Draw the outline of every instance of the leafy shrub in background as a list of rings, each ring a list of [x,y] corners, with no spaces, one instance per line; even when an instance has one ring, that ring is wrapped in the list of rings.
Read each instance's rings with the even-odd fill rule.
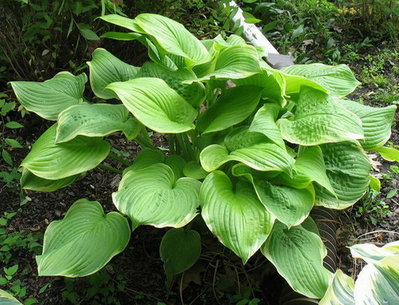
[[[388,141],[396,107],[373,108],[351,101],[346,98],[359,84],[347,65],[329,66],[318,64],[291,66],[280,71],[271,68],[262,59],[264,50],[248,45],[238,36],[220,37],[200,41],[177,22],[159,15],[141,14],[132,20],[118,15],[106,15],[101,19],[130,31],[105,33],[105,37],[126,40],[137,40],[147,47],[150,60],[141,67],[134,67],[122,61],[104,49],[95,50],[89,66],[89,78],[91,89],[102,102],[90,103],[83,95],[87,76],[83,73],[76,76],[64,71],[44,82],[17,81],[11,83],[18,100],[25,108],[54,123],[34,144],[31,151],[22,162],[22,188],[40,191],[53,191],[71,184],[84,173],[100,165],[110,154],[110,145],[104,137],[118,131],[141,145],[142,149],[137,155],[134,162],[125,168],[118,190],[112,196],[116,211],[105,214],[99,202],[79,199],[72,205],[63,219],[51,223],[45,232],[43,253],[37,257],[39,275],[86,276],[99,270],[114,256],[122,251],[129,242],[131,230],[143,225],[149,225],[159,228],[170,227],[161,244],[161,255],[168,278],[193,266],[200,253],[200,235],[190,227],[194,219],[202,218],[211,232],[228,248],[241,258],[244,263],[260,249],[294,290],[312,298],[323,298],[333,276],[323,265],[326,249],[309,214],[314,205],[319,205],[334,209],[344,209],[354,204],[364,195],[369,185],[370,163],[365,151],[379,150]],[[151,143],[149,132],[161,133],[169,140],[169,150],[166,154]]]

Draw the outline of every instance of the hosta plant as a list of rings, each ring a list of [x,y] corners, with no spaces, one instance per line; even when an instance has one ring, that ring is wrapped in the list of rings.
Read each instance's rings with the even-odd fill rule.
[[[161,243],[160,252],[168,278],[193,266],[200,253],[200,236],[189,226],[195,217],[201,218],[220,242],[241,258],[243,263],[260,250],[295,290],[309,297],[323,298],[333,274],[322,266],[327,251],[309,214],[315,205],[341,210],[355,204],[369,188],[371,166],[366,152],[380,150],[389,138],[396,107],[372,108],[345,98],[359,85],[347,65],[329,66],[320,64],[296,65],[280,70],[273,69],[263,61],[264,50],[251,46],[235,35],[199,41],[179,23],[159,15],[142,14],[133,19],[113,15],[103,16],[103,20],[122,27],[129,31],[106,33],[104,37],[123,40],[137,40],[147,47],[149,61],[138,68],[125,63],[104,49],[96,49],[89,64],[89,84],[96,98],[89,100],[84,95],[87,76],[61,72],[45,82],[10,82],[20,103],[28,110],[54,123],[36,142],[22,163],[22,186],[26,189],[49,192],[67,186],[111,156],[107,135],[120,131],[128,140],[139,142],[141,149],[133,163],[126,166],[117,191],[112,196],[116,211],[104,215],[101,203],[80,199],[73,204],[63,219],[51,223],[45,234],[43,252],[37,259],[39,275],[87,276],[97,271],[127,246],[132,230],[144,225],[170,229]],[[148,136],[153,133],[162,134],[169,143],[167,151],[156,149]]]

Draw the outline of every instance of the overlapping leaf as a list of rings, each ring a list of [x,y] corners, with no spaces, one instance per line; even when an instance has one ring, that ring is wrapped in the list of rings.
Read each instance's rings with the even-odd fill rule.
[[[339,305],[343,304],[348,305],[355,305],[354,294],[354,282],[352,278],[346,275],[339,269],[338,269],[334,275],[334,276],[330,281],[329,287],[325,295],[320,301],[319,305]]]
[[[258,199],[251,185],[240,181],[234,188],[229,178],[223,172],[217,171],[208,175],[201,188],[202,216],[210,231],[217,236],[221,243],[230,249],[242,259],[244,263],[257,251],[267,238],[273,225],[274,219],[266,210]]]
[[[361,119],[324,93],[309,87],[302,87],[296,104],[297,108],[293,119],[280,119],[279,122],[281,133],[284,139],[292,143],[308,146],[334,142],[349,141],[364,138]]]
[[[323,259],[327,253],[326,249],[320,237],[313,232],[309,231],[302,226],[296,226],[289,229],[282,223],[276,222],[269,237],[261,249],[262,253],[273,263],[277,270],[287,281],[293,290],[311,298],[322,298],[327,290],[329,281],[332,275],[323,265]]]
[[[117,131],[122,131],[129,140],[134,139],[139,133],[142,127],[142,125],[134,119],[129,117],[129,112],[123,105],[101,104],[91,104],[83,103],[78,105],[72,106],[60,113],[58,118],[56,142],[59,143],[70,141],[79,135],[90,137],[102,137]]]
[[[242,87],[237,87],[226,90],[222,96],[218,99],[216,103],[207,109],[199,119],[197,125],[197,129],[203,132],[203,134],[214,132],[226,129],[245,120],[255,109],[261,97],[261,88],[250,86],[240,86]]]
[[[364,131],[364,140],[359,141],[366,150],[371,150],[374,148],[381,147],[387,142],[391,135],[391,128],[397,106],[393,105],[381,108],[377,108],[368,106],[355,102],[347,100],[341,100],[342,104],[348,109],[352,112],[356,114],[362,121],[362,127]]]
[[[111,146],[105,141],[99,138],[94,138],[79,136],[68,142],[56,144],[56,123],[45,132],[41,136],[33,145],[31,152],[25,158],[22,162],[21,166],[27,169],[38,177],[50,180],[57,180],[76,175],[87,171],[95,167],[103,161],[107,156]]]
[[[179,133],[187,131],[194,128],[193,122],[197,115],[197,111],[174,90],[169,87],[163,80],[156,78],[138,78],[124,82],[119,82],[113,83],[107,87],[115,92],[121,100],[125,106],[141,123],[155,131],[165,133]]]
[[[73,183],[80,175],[76,175],[57,180],[52,180],[41,178],[35,175],[28,170],[24,169],[20,180],[21,188],[31,190],[42,192],[52,192],[67,186]]]
[[[344,209],[358,201],[364,194],[367,190],[369,183],[369,174],[371,166],[367,157],[364,153],[361,148],[350,142],[326,144],[320,146],[322,150],[327,171],[326,172],[328,177],[335,192],[336,196],[332,195],[327,189],[316,186],[316,203],[329,208],[338,209]]]
[[[182,227],[192,220],[197,215],[197,208],[200,204],[199,197],[199,190],[201,183],[194,179],[186,177],[177,179],[172,169],[166,164],[158,163],[139,169],[129,170],[124,175],[120,184],[117,192],[113,194],[113,201],[118,210],[130,217],[134,228],[140,225],[151,225],[157,227]]]
[[[24,108],[35,113],[48,120],[57,120],[58,114],[65,109],[73,105],[78,104],[84,101],[83,94],[87,78],[84,73],[77,76],[75,76],[68,72],[60,72],[51,79],[43,82],[23,81],[19,81],[11,82],[11,85],[18,100]]]
[[[293,65],[289,67],[282,69],[283,72],[293,75],[302,76],[318,84],[326,89],[330,95],[337,96],[345,96],[354,91],[356,87],[360,84],[356,79],[353,73],[347,65],[330,66],[318,63],[313,64],[299,65]]]
[[[87,62],[90,70],[90,75],[89,73],[91,87],[96,96],[105,99],[117,98],[116,94],[112,91],[105,88],[110,84],[114,82],[119,82],[126,81],[135,77],[140,68],[127,64],[116,57],[106,50],[98,47],[93,53],[91,62]]]
[[[123,216],[116,212],[112,212],[104,214],[101,204],[96,201],[89,201],[85,199],[80,199],[74,203],[68,211],[63,220],[54,221],[48,227],[45,233],[43,250],[42,254],[36,257],[38,265],[38,274],[41,276],[57,276],[78,277],[90,275],[96,272],[106,265],[108,261],[117,254],[123,251],[130,239],[130,230],[128,222]]]

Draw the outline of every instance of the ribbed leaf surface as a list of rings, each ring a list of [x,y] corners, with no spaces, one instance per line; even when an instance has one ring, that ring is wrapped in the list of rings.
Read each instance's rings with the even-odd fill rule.
[[[197,111],[174,90],[169,87],[163,80],[156,78],[137,78],[124,82],[113,83],[107,87],[113,90],[118,96],[126,107],[141,123],[155,131],[163,133],[181,133],[195,128],[193,122],[197,115]]]
[[[197,215],[197,208],[200,204],[199,197],[200,182],[194,179],[186,177],[176,179],[173,170],[167,165],[161,163],[157,163],[141,169],[136,169],[126,172],[122,179],[117,192],[113,193],[113,201],[118,210],[130,217],[134,228],[140,225],[151,225],[157,227],[182,227],[192,220]]]
[[[136,137],[143,126],[138,121],[132,118],[129,119],[129,112],[123,105],[101,104],[91,104],[83,103],[78,105],[72,106],[60,113],[58,118],[56,142],[59,143],[70,141],[79,135],[90,137],[102,137],[117,131],[122,131],[130,141],[131,140]]]
[[[52,192],[67,186],[73,183],[80,175],[76,175],[57,180],[52,180],[41,178],[35,175],[28,170],[24,169],[20,180],[21,188],[25,189],[43,192]]]
[[[302,76],[311,80],[325,88],[329,93],[330,95],[337,96],[345,96],[354,91],[356,87],[360,84],[356,79],[353,73],[347,65],[343,65],[331,66],[318,63],[313,64],[299,65],[293,65],[289,67],[284,68],[282,71],[289,74],[295,75]]]
[[[68,72],[60,72],[51,79],[43,82],[19,81],[11,82],[11,85],[19,102],[28,110],[34,112],[40,116],[48,120],[57,120],[58,114],[65,109],[73,105],[78,104],[84,101],[83,94],[87,78],[84,73],[77,76],[75,76]]]
[[[0,304],[3,305],[23,305],[18,300],[11,295],[5,291],[0,289]]]
[[[266,210],[262,204],[258,199],[251,185],[243,182],[238,183],[233,190],[233,185],[227,176],[223,172],[217,171],[208,175],[201,188],[202,216],[211,232],[217,236],[221,243],[230,249],[242,259],[244,264],[257,251],[267,238],[273,225],[274,219]]]
[[[218,99],[216,103],[206,110],[199,119],[197,125],[197,129],[203,132],[203,134],[214,132],[226,129],[245,120],[255,109],[260,100],[262,88],[250,86],[242,86],[229,89]]]
[[[393,105],[381,108],[377,108],[368,106],[355,102],[347,100],[343,100],[342,103],[345,107],[355,114],[361,119],[364,132],[364,140],[359,141],[366,150],[371,150],[375,148],[383,146],[389,139],[391,135],[391,129],[397,107]]]
[[[116,94],[112,91],[105,88],[110,84],[114,82],[119,82],[126,81],[135,77],[140,68],[128,64],[122,61],[106,50],[98,47],[92,54],[92,60],[86,64],[88,64],[90,72],[90,81],[91,87],[96,96],[105,99],[117,98]]]
[[[297,103],[297,107],[293,120],[285,119],[280,119],[279,122],[281,133],[284,139],[292,143],[309,146],[325,143],[347,141],[358,139],[362,139],[364,137],[360,119],[354,114],[348,110],[339,103],[330,98],[327,94],[309,87],[302,87]]]
[[[85,199],[80,199],[73,204],[65,216],[64,219],[52,222],[48,227],[44,236],[44,243],[42,255],[36,257],[38,265],[38,272],[40,276],[56,276],[79,277],[86,276],[95,273],[103,267],[116,255],[124,250],[128,243],[130,238],[130,229],[127,221],[123,216],[116,212],[104,214],[101,204],[96,201],[89,201]]]
[[[369,174],[371,166],[367,157],[364,153],[361,148],[350,142],[341,142],[343,143],[325,144],[320,146],[322,150],[327,172],[326,172],[337,197],[334,196],[324,188],[321,188],[316,185],[316,204],[335,209],[343,209],[349,207],[360,199],[367,190],[369,183]]]
[[[277,270],[287,281],[293,290],[306,296],[312,298],[322,298],[328,287],[329,280],[332,275],[323,265],[323,259],[327,253],[324,245],[320,237],[316,234],[306,229],[302,226],[296,226],[289,229],[282,223],[276,222],[269,237],[261,249],[262,253],[273,263]]]
[[[352,278],[346,275],[339,269],[338,269],[331,280],[327,291],[323,298],[320,301],[319,305],[338,305],[342,304],[349,305],[356,305],[354,299],[354,282]]]
[[[79,136],[69,142],[56,144],[55,140],[57,124],[53,124],[46,132],[45,131],[33,145],[31,151],[22,162],[21,166],[27,169],[35,175],[45,179],[54,180],[62,179],[71,176],[84,172],[94,168],[106,158],[110,149],[109,143],[99,138],[92,138]]]

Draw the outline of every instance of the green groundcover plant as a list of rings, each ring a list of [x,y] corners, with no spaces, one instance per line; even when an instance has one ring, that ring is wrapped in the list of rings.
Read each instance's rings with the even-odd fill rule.
[[[135,67],[123,62],[104,49],[96,49],[89,64],[89,81],[92,90],[100,102],[92,103],[83,96],[87,76],[61,72],[46,82],[10,82],[20,103],[28,110],[54,123],[36,142],[22,163],[22,188],[50,192],[71,184],[84,173],[96,167],[110,155],[110,145],[104,137],[115,132],[122,132],[127,139],[137,141],[142,147],[134,162],[125,168],[118,190],[112,196],[116,211],[105,214],[99,202],[79,199],[72,205],[63,219],[51,223],[45,232],[43,252],[37,258],[39,275],[76,277],[89,275],[99,270],[128,244],[132,230],[145,224],[159,228],[170,227],[162,240],[160,252],[168,279],[194,265],[201,252],[200,235],[188,225],[197,216],[202,218],[211,232],[244,263],[259,250],[269,259],[294,290],[312,298],[323,298],[333,276],[323,265],[326,249],[309,214],[314,205],[343,210],[358,201],[369,188],[371,167],[366,152],[380,150],[389,138],[396,107],[372,108],[345,98],[360,84],[346,65],[328,66],[320,64],[296,65],[278,71],[263,62],[264,50],[248,45],[238,36],[199,41],[177,22],[159,15],[141,14],[134,19],[113,15],[102,16],[103,20],[125,28],[130,31],[105,33],[104,37],[122,40],[138,40],[147,47],[150,60],[141,67]],[[164,134],[170,144],[167,154],[153,146],[148,132]]]

